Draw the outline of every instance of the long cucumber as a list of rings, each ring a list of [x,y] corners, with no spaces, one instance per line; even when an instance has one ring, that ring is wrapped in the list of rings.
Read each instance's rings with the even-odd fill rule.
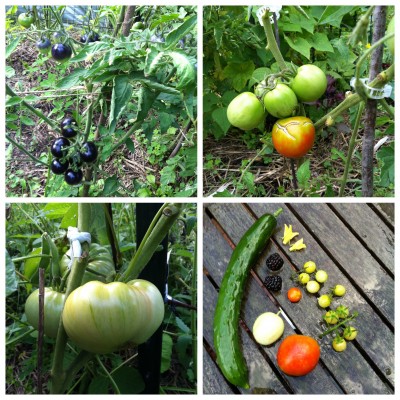
[[[221,283],[214,318],[214,344],[217,356],[217,362],[222,372],[228,381],[237,386],[245,388],[249,388],[248,370],[245,359],[242,353],[239,337],[239,319],[241,303],[246,282],[251,268],[256,261],[259,255],[269,240],[277,224],[276,218],[283,209],[279,209],[274,215],[269,214],[265,214],[256,221],[243,236],[234,250]]]

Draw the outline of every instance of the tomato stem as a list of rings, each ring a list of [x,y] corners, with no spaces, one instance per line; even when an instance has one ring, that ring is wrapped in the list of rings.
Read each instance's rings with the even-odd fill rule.
[[[319,338],[321,338],[327,335],[332,332],[336,331],[339,327],[354,319],[358,316],[358,312],[354,312],[351,316],[345,319],[333,327],[325,331],[321,334],[320,333]]]

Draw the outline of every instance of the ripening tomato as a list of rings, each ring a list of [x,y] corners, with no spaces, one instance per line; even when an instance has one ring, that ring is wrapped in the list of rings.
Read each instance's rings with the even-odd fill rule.
[[[142,344],[151,337],[162,323],[164,315],[164,302],[160,293],[155,285],[145,280],[137,279],[127,283],[113,282],[107,284],[97,281],[91,281],[73,291],[67,298],[62,315],[64,327],[69,338],[84,350],[94,353],[104,354],[112,352],[128,344]]]
[[[295,303],[300,301],[302,297],[302,293],[300,289],[295,287],[293,287],[288,290],[287,296],[290,302]]]
[[[317,100],[325,93],[327,86],[327,79],[325,73],[318,67],[309,63],[298,68],[297,73],[292,82],[290,86],[296,95],[299,100],[305,102],[313,102]]]
[[[316,340],[311,337],[302,335],[292,335],[285,338],[281,343],[278,349],[277,356],[277,362],[280,369],[286,374],[292,376],[302,376],[311,372],[317,365],[320,355],[320,348]]]
[[[312,121],[308,118],[301,116],[294,117],[278,120],[274,125],[272,131],[272,139],[275,149],[282,155],[289,158],[299,158],[303,156],[312,148],[315,137],[315,129]]]

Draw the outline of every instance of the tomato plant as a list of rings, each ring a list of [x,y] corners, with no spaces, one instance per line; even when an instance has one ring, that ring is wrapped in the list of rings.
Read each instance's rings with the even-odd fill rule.
[[[69,337],[81,348],[90,352],[103,354],[112,352],[128,344],[140,344],[146,341],[156,330],[160,325],[164,316],[164,302],[158,289],[150,282],[143,280],[135,280],[127,283],[115,282],[107,284],[97,281],[91,281],[73,291],[66,301],[62,316],[65,329]]]
[[[71,58],[72,54],[72,48],[67,44],[59,43],[57,43],[52,46],[51,51],[51,52],[53,59],[59,62],[65,62],[69,60]]]
[[[297,108],[298,102],[295,94],[292,89],[282,83],[278,83],[274,89],[268,92],[264,95],[263,100],[267,112],[277,118],[283,118],[291,116]]]
[[[21,13],[18,17],[18,23],[25,28],[30,28],[30,26],[34,23],[35,19],[32,13]]]
[[[55,338],[57,334],[65,297],[65,294],[58,292],[46,287],[44,293],[44,332],[48,337]],[[29,295],[25,304],[25,312],[28,322],[37,330],[39,326],[39,289],[37,289]]]
[[[274,147],[281,155],[290,158],[299,158],[305,155],[313,146],[315,137],[315,129],[311,119],[304,117],[298,116],[279,120],[275,123],[272,130],[272,139]]]
[[[244,92],[235,97],[230,103],[227,109],[227,117],[230,123],[234,126],[239,128],[243,130],[250,130],[255,128],[262,123],[265,117],[265,112],[262,104],[254,94],[250,92]]]
[[[278,348],[277,357],[277,362],[279,367],[285,374],[293,376],[302,376],[311,372],[316,366],[319,360],[320,354],[320,348],[316,340],[311,337],[302,335],[290,335],[283,340]]]
[[[327,79],[325,73],[318,67],[309,63],[298,68],[297,73],[292,82],[290,86],[291,88],[299,99],[304,102],[313,102],[317,100],[325,93],[327,86]]]
[[[48,38],[44,37],[43,37],[38,41],[36,42],[36,46],[41,54],[47,54],[49,51],[51,47],[51,42]]]

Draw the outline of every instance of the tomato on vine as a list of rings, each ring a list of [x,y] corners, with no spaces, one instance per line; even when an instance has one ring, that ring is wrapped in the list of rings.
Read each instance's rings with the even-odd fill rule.
[[[68,161],[62,162],[61,160],[57,159],[53,159],[50,167],[52,172],[57,175],[60,175],[66,172],[68,168],[69,164],[69,162]]]
[[[58,158],[62,158],[66,156],[67,152],[66,148],[70,146],[70,144],[69,140],[63,137],[59,137],[54,140],[51,145],[51,152],[54,157]]]
[[[294,117],[278,120],[274,125],[272,131],[272,139],[274,147],[277,151],[279,153],[285,157],[292,158],[298,158],[302,157],[312,148],[315,137],[315,129],[312,121],[308,118],[301,116]]]
[[[72,54],[72,49],[69,45],[61,43],[57,43],[52,46],[51,51],[51,52],[53,59],[59,62],[65,62],[69,60],[71,58]]]
[[[98,155],[98,151],[96,146],[94,142],[88,142],[84,143],[81,148],[80,155],[82,160],[87,163],[91,163],[95,161],[96,160]]]
[[[70,168],[65,172],[64,179],[67,184],[72,185],[77,185],[81,182],[83,178],[83,174],[82,170],[79,169],[77,170],[76,171]]]
[[[74,118],[70,117],[67,117],[62,120],[61,124],[61,132],[64,137],[69,138],[75,137],[77,135],[76,126],[76,122]]]
[[[340,336],[336,336],[332,343],[332,346],[335,351],[339,352],[343,352],[347,348],[347,344],[345,340],[341,337]]]
[[[286,85],[281,83],[278,83],[275,88],[269,91],[264,95],[263,100],[266,110],[268,113],[277,118],[283,118],[291,116],[296,109],[298,105],[297,97],[291,88]]]
[[[325,73],[318,67],[309,63],[298,68],[297,73],[290,85],[291,88],[294,92],[299,100],[305,102],[313,102],[317,100],[325,93],[327,86],[327,79]]]
[[[21,13],[18,17],[18,22],[22,27],[26,28],[30,28],[33,23],[34,23],[35,19],[33,14],[31,13]]]
[[[37,43],[36,41],[36,46],[41,54],[47,54],[49,51],[51,47],[51,42],[48,38],[42,37]]]

